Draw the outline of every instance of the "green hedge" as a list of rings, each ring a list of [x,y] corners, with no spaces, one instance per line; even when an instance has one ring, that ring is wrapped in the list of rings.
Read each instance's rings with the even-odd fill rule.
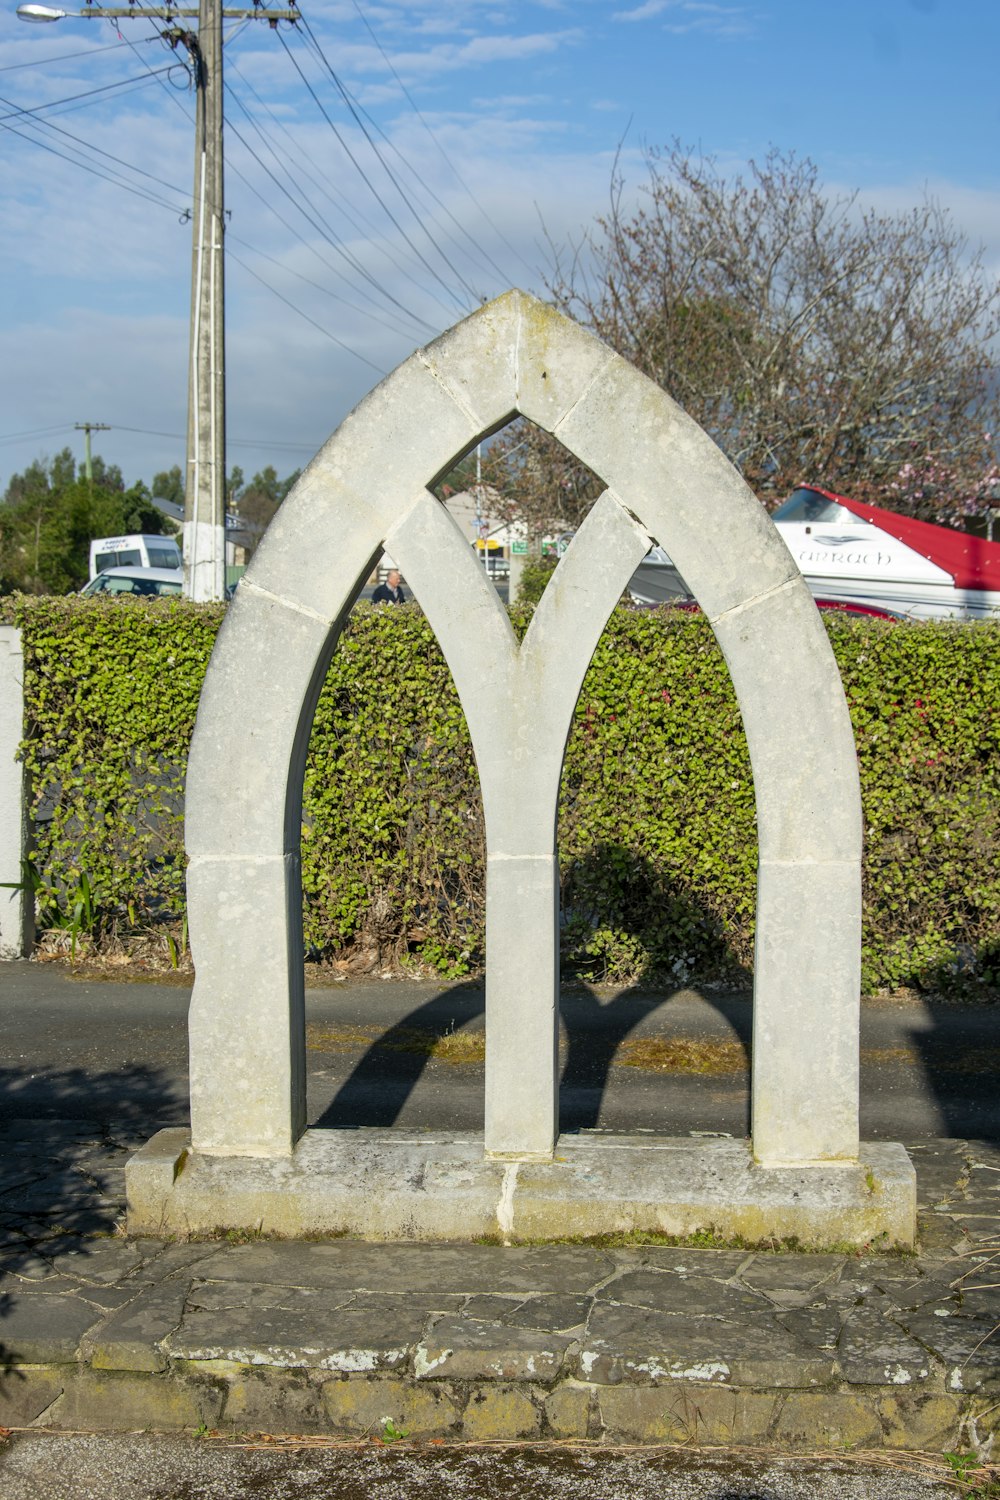
[[[740,719],[724,662],[706,623],[697,614],[617,610],[584,683],[566,756],[560,811],[564,962],[591,978],[717,978],[752,966],[756,847],[752,780]],[[326,958],[365,947],[381,965],[416,962],[457,974],[482,965],[484,904],[482,807],[469,738],[447,668],[419,609],[374,610],[362,605],[354,613],[331,668],[314,723],[306,775],[302,844],[305,930],[310,953]],[[222,611],[186,603],[17,598],[0,601],[0,617],[21,626],[26,654],[26,754],[36,798],[36,866],[48,882],[50,916],[71,906],[86,875],[86,924],[98,948],[153,933],[180,934],[184,908],[181,818],[184,765],[202,679]],[[867,989],[960,982],[993,989],[1000,979],[1000,625],[907,625],[829,615],[827,625],[848,694],[858,744],[866,830],[864,972]]]

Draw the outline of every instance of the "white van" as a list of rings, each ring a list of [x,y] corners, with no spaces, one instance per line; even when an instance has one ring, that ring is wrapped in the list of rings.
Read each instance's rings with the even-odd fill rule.
[[[173,538],[159,535],[134,534],[125,536],[101,538],[90,541],[89,576],[91,580],[110,568],[129,567],[168,569],[182,569],[182,558],[179,546]]]

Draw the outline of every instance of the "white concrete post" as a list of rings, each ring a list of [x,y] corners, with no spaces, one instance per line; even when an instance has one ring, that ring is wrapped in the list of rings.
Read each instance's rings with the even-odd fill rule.
[[[28,828],[26,784],[24,769],[17,756],[23,732],[23,661],[20,632],[12,626],[0,626],[0,886],[16,884],[22,880],[22,860],[26,857]],[[26,891],[0,888],[0,960],[28,957],[33,937],[33,901]]]

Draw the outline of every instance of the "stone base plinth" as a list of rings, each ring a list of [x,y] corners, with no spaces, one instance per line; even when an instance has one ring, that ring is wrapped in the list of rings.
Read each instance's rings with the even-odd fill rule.
[[[509,1161],[485,1158],[482,1133],[393,1130],[307,1131],[289,1158],[212,1157],[192,1150],[187,1130],[162,1129],[129,1161],[126,1171],[129,1234],[144,1236],[203,1234],[234,1229],[280,1236],[346,1235],[379,1240],[467,1241],[490,1236],[512,1242],[652,1232],[681,1237],[705,1233],[748,1244],[792,1242],[811,1248],[870,1245],[876,1248],[913,1248],[916,1230],[915,1172],[902,1144],[864,1143],[857,1162],[766,1168],[753,1162],[749,1143],[726,1138],[695,1139],[597,1133],[561,1136],[552,1161]]]

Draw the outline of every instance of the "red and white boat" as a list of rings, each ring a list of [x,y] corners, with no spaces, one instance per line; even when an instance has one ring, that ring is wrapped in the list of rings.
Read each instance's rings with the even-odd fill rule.
[[[852,500],[814,486],[802,486],[771,516],[817,601],[858,612],[883,612],[911,619],[1000,619],[1000,544]],[[654,547],[636,571],[629,586],[633,599],[646,604],[683,603],[692,596],[664,550]]]

